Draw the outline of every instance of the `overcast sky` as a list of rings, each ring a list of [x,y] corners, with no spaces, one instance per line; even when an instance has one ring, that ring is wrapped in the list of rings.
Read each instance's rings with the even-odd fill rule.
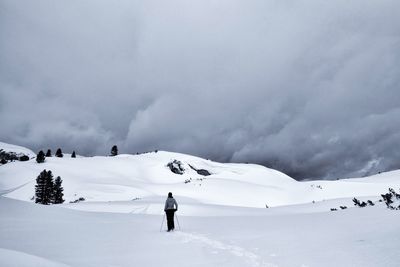
[[[107,1],[98,0],[30,1],[0,0],[0,141],[26,146],[35,150],[61,147],[66,153],[74,150],[83,155],[107,154],[113,144],[117,144],[121,153],[131,153],[158,149],[188,153],[219,161],[260,163],[280,170],[299,179],[359,176],[400,167],[400,1],[346,1],[284,1],[185,0]]]

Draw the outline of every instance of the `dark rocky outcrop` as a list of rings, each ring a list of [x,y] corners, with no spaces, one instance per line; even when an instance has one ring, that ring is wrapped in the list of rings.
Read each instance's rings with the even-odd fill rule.
[[[199,175],[206,176],[212,175],[211,174],[208,170],[204,169],[198,169],[193,166],[189,164],[190,168],[191,168],[196,171]]]
[[[177,160],[173,160],[173,161],[168,163],[167,166],[173,173],[181,175],[183,174],[185,170],[183,166],[182,162],[181,162]]]

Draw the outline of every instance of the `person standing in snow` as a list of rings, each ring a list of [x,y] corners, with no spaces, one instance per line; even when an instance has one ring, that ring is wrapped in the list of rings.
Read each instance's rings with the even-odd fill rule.
[[[169,192],[168,195],[168,197],[165,203],[165,207],[164,210],[166,213],[167,220],[168,232],[172,230],[174,230],[174,214],[178,209],[178,205],[176,201],[173,197],[171,192]]]

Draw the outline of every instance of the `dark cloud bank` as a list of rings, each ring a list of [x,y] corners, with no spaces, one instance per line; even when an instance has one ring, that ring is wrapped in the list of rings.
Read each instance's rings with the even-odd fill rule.
[[[234,1],[230,0],[158,1],[26,1],[0,0],[0,140],[36,149],[62,146],[65,151],[75,150],[87,155],[108,153],[112,144],[118,144],[121,152],[131,153],[156,149],[178,151],[226,162],[254,162],[279,169],[297,178],[332,178],[364,175],[400,167],[400,1]]]

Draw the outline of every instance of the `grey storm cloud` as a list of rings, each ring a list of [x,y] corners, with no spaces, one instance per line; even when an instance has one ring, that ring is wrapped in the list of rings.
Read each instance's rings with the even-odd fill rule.
[[[359,176],[400,167],[400,1],[260,1],[209,0],[91,1],[26,1],[0,0],[0,140],[29,147],[36,150],[61,147],[66,151],[76,150],[80,155],[107,154],[113,144],[117,144],[121,152],[132,153],[157,149],[177,151],[226,162],[254,162],[281,170],[299,179]]]

